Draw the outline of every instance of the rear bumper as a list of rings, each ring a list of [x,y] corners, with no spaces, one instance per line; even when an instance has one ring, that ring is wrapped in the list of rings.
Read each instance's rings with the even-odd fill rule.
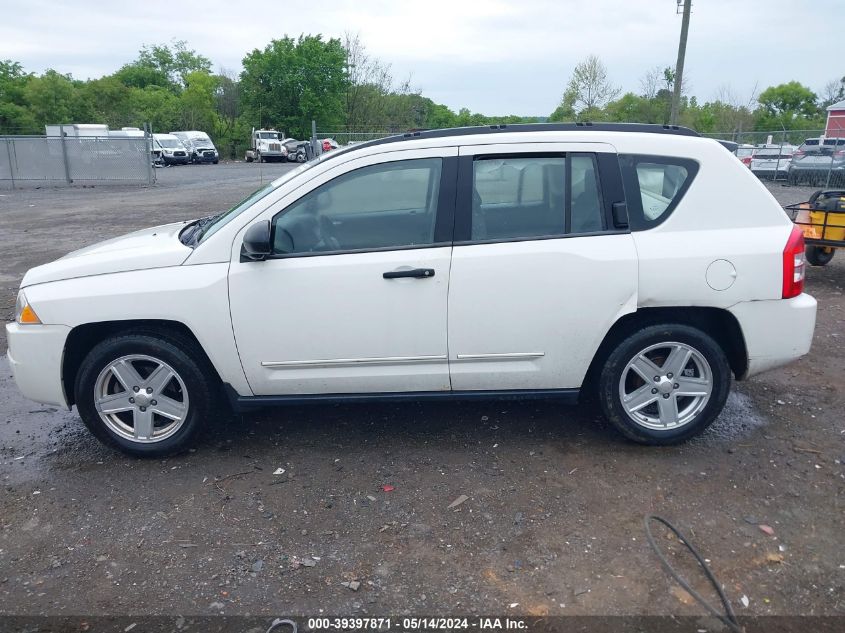
[[[738,321],[744,336],[748,358],[747,371],[739,378],[746,378],[789,363],[808,353],[811,346],[815,325],[817,302],[813,297],[807,294],[802,294],[797,297],[785,300],[753,301],[740,303],[729,309]]]
[[[71,328],[61,325],[20,325],[16,323],[8,323],[6,327],[8,346],[8,357],[14,379],[19,389],[26,398],[42,403],[69,408],[62,382],[62,363],[65,343]]]

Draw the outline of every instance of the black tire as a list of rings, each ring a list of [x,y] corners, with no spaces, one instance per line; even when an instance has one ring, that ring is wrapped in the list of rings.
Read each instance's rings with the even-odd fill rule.
[[[253,162],[253,158],[251,155],[247,154],[246,156],[245,154],[245,162],[249,163]]]
[[[832,247],[827,252],[824,247],[821,247],[813,245],[808,245],[805,250],[806,260],[813,266],[826,266],[833,258],[835,251]]]
[[[138,331],[119,334],[102,341],[93,347],[82,363],[77,374],[74,387],[76,404],[81,419],[95,437],[127,454],[139,457],[160,457],[174,454],[187,449],[206,420],[219,409],[219,395],[216,376],[192,341],[178,335],[162,335],[158,333]],[[94,402],[95,385],[102,371],[111,363],[119,358],[131,355],[143,355],[162,361],[175,370],[183,383],[189,397],[188,412],[182,424],[172,435],[160,440],[147,443],[131,440],[114,431],[101,419]]]
[[[215,160],[214,159],[213,164],[215,164],[215,165],[219,163],[219,160]]]
[[[628,336],[610,353],[603,366],[599,380],[599,403],[605,416],[626,438],[642,444],[653,445],[669,445],[681,443],[703,432],[722,411],[730,389],[731,381],[731,371],[724,351],[712,337],[697,328],[681,324],[665,324],[646,327]],[[709,400],[686,424],[670,429],[653,429],[638,422],[624,409],[619,392],[619,386],[628,363],[641,352],[655,344],[677,342],[693,348],[703,356],[710,368],[712,384]]]

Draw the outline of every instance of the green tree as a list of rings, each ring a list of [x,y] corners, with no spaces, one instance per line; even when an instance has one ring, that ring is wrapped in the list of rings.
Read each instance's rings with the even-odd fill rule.
[[[302,35],[297,39],[286,37],[273,41],[262,50],[255,49],[244,57],[240,84],[245,111],[257,126],[274,125],[281,127],[287,134],[303,138],[310,135],[310,121],[315,119],[322,128],[339,128],[344,122],[344,100],[346,84],[346,53],[339,39],[324,41],[320,35]]]
[[[35,133],[39,131],[37,123],[28,108],[25,93],[31,75],[24,72],[20,63],[9,60],[0,61],[0,133]]]
[[[180,101],[182,128],[193,130],[212,130],[215,122],[215,96],[217,85],[217,79],[205,72],[196,71],[186,74],[185,79],[185,88],[179,97]]]
[[[197,72],[211,74],[211,60],[187,47],[187,43],[180,40],[173,43],[172,47],[167,45],[146,45],[141,48],[137,59],[121,67],[114,75],[125,85],[136,88],[146,88],[150,86],[165,88],[177,93],[186,86],[188,75]]]
[[[76,82],[68,75],[61,74],[51,69],[39,77],[31,77],[28,82],[24,91],[25,98],[29,109],[39,129],[46,124],[64,123],[88,121],[99,122],[94,120],[94,113],[89,103],[84,98],[82,88],[84,82]]]
[[[611,84],[608,78],[607,69],[598,57],[594,55],[590,55],[576,66],[565,91],[560,104],[550,117],[551,120],[570,120],[574,118],[581,120],[602,120],[604,116],[603,108],[619,95],[620,89]]]
[[[787,83],[769,87],[759,95],[758,102],[760,107],[756,127],[761,130],[798,129],[823,125],[815,93],[807,87],[796,81],[791,81]]]

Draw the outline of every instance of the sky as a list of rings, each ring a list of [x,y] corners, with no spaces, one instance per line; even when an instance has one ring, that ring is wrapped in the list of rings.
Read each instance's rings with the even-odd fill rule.
[[[370,54],[390,64],[396,79],[411,78],[411,85],[438,103],[492,115],[546,116],[556,108],[575,64],[594,53],[606,64],[611,82],[625,91],[639,92],[641,78],[650,68],[675,65],[681,21],[674,0],[403,0],[251,0],[243,2],[208,0],[147,0],[130,3],[87,0],[0,0],[0,58],[21,62],[26,70],[40,73],[49,67],[82,80],[109,74],[136,57],[141,45],[167,43],[180,39],[212,60],[214,67],[240,72],[243,55],[256,48],[263,48],[274,38],[320,33],[327,37],[342,37],[345,32],[358,33]],[[845,75],[842,48],[821,34],[830,24],[845,24],[845,0],[694,0],[685,66],[686,88],[702,102],[730,92],[742,104],[765,87],[796,79],[818,93],[827,82]]]

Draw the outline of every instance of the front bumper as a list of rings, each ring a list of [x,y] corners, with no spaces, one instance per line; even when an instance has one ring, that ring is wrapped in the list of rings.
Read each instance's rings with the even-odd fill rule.
[[[165,164],[169,165],[176,164],[180,164],[185,165],[189,163],[189,156],[169,156],[165,155],[162,157]]]
[[[815,326],[817,303],[813,297],[806,293],[790,299],[742,302],[729,309],[739,322],[745,341],[748,358],[748,365],[746,371],[740,378],[746,378],[789,363],[808,353],[811,346]]]
[[[22,325],[15,323],[7,323],[6,328],[8,347],[8,357],[13,376],[19,389],[26,398],[42,403],[70,408],[64,391],[62,377],[62,365],[65,343],[71,328],[61,325]]]
[[[202,152],[199,152],[194,155],[195,162],[204,163],[212,163],[219,160],[219,155],[212,153],[207,154]]]

